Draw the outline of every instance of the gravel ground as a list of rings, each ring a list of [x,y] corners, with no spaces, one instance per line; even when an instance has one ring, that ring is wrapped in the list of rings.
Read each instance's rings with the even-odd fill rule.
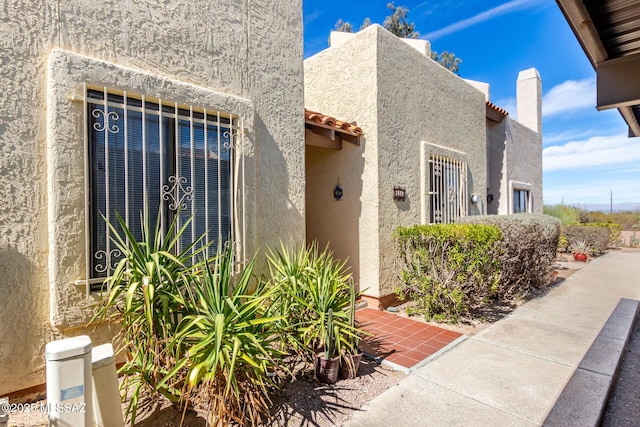
[[[273,398],[273,419],[264,427],[305,426],[322,427],[339,426],[350,419],[352,413],[358,410],[375,397],[399,382],[406,375],[369,360],[362,360],[358,377],[351,380],[342,380],[334,385],[320,384],[307,374],[302,378],[289,384]],[[172,426],[179,426],[183,414],[166,401],[160,401],[156,407],[151,410],[139,415],[136,425],[141,427]],[[48,425],[46,413],[35,412],[29,413],[22,412],[10,414],[8,427],[32,427]],[[184,427],[206,427],[205,414],[191,411],[185,414]]]

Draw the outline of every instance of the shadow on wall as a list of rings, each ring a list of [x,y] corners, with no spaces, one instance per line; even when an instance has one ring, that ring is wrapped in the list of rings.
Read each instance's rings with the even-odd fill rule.
[[[506,125],[507,119],[500,123],[492,123],[487,125],[487,139],[488,143],[487,156],[487,176],[488,185],[487,194],[492,194],[494,199],[490,202],[487,201],[487,214],[499,214],[500,202],[503,198],[501,191],[502,187],[503,174],[502,172],[504,167],[506,148],[506,143],[510,136],[508,133]]]
[[[306,171],[306,230],[308,242],[316,240],[322,249],[327,245],[334,253],[334,258],[346,260],[356,284],[360,287],[360,234],[362,215],[363,182],[365,137],[360,139],[360,147],[345,141],[341,150],[326,149],[310,146],[306,147],[305,161]],[[342,198],[338,201],[334,196],[334,189],[339,184],[342,188]]]
[[[0,253],[0,396],[33,385],[34,377],[44,376],[44,344],[52,338],[50,329],[46,327],[48,323],[48,287],[45,272],[39,275],[31,260],[12,247],[1,247]]]
[[[399,200],[394,197],[394,201],[396,206],[399,211],[406,212],[410,211],[411,207],[411,200],[410,195],[408,191],[406,191],[404,196],[404,200]]]
[[[304,166],[302,162],[304,154],[304,145],[298,142],[304,140],[304,132],[299,133],[301,139],[291,146],[279,146],[271,130],[257,113],[255,119],[255,133],[253,137],[253,157],[250,152],[245,162],[247,180],[254,177],[255,181],[249,183],[246,202],[247,214],[247,257],[253,256],[254,251],[260,249],[257,265],[258,272],[264,265],[265,255],[269,248],[277,248],[281,242],[298,244],[304,242],[304,216],[295,205],[304,201]],[[282,141],[291,140],[289,127],[281,126],[277,130],[284,134],[279,136]],[[299,185],[299,191],[295,188],[293,195],[291,185]],[[289,161],[283,156],[283,151],[289,155]],[[296,158],[299,153],[300,161]],[[291,198],[298,198],[297,202]]]

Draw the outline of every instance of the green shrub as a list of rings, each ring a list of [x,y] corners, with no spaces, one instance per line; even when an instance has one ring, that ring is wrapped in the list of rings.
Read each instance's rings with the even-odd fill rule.
[[[611,233],[610,228],[606,226],[576,225],[571,225],[567,226],[564,226],[562,230],[568,241],[570,248],[576,241],[585,241],[590,247],[592,252],[588,254],[595,257],[605,253],[609,244]]]
[[[558,251],[561,252],[568,252],[569,250],[569,244],[568,240],[565,235],[561,233],[559,238],[558,247]]]
[[[455,322],[471,308],[476,307],[488,299],[496,292],[500,270],[498,262],[501,250],[500,243],[502,235],[499,229],[493,226],[464,224],[439,224],[426,226],[420,225],[408,228],[399,227],[394,234],[400,253],[400,258],[403,264],[402,277],[403,288],[398,290],[399,297],[406,295],[417,303],[415,310],[421,313],[426,319],[445,320]]]
[[[570,206],[566,205],[543,205],[543,213],[547,215],[553,216],[559,219],[562,225],[568,225],[572,224],[579,223],[581,218],[581,210],[575,207]]]
[[[494,225],[501,230],[503,237],[502,247],[503,251],[500,257],[501,275],[498,288],[498,298],[507,301],[513,301],[525,297],[535,291],[548,285],[550,275],[555,261],[561,228],[560,221],[552,216],[540,214],[516,214],[509,215],[470,216],[460,220],[464,223],[477,223]]]

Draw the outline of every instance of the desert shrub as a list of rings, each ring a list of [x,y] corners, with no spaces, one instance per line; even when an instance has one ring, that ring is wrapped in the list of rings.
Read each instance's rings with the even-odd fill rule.
[[[278,289],[262,281],[251,287],[254,261],[249,262],[240,272],[234,273],[233,249],[226,249],[204,268],[202,277],[193,283],[185,301],[185,315],[178,324],[176,337],[171,341],[170,349],[173,354],[186,356],[176,364],[175,370],[187,367],[185,399],[202,404],[208,411],[208,425],[227,426],[233,423],[241,425],[257,425],[268,417],[271,404],[270,392],[275,386],[268,375],[278,369],[282,354],[275,343],[280,340],[274,327],[281,317],[265,315],[268,301]]]
[[[403,266],[401,279],[404,286],[397,292],[400,297],[408,296],[417,304],[412,310],[421,314],[427,319],[455,322],[471,308],[481,305],[497,291],[498,279],[500,275],[501,233],[497,227],[486,225],[460,224],[440,224],[427,226],[421,225],[407,228],[399,227],[394,233]]]
[[[609,227],[582,225],[570,225],[568,226],[564,226],[562,231],[568,240],[570,248],[576,241],[585,241],[590,247],[592,252],[588,255],[597,256],[604,254],[607,249],[611,235]]]
[[[503,237],[502,245],[503,249],[499,262],[501,267],[501,273],[497,293],[497,297],[502,300],[511,301],[526,297],[531,293],[548,285],[549,281],[549,276],[553,268],[559,241],[561,225],[558,219],[548,215],[538,214],[516,214],[507,215],[474,216],[463,218],[459,222],[468,223],[490,224],[497,227],[501,230]]]
[[[142,237],[139,242],[118,215],[120,230],[110,223],[113,241],[124,256],[108,281],[108,286],[93,321],[109,320],[121,324],[126,361],[120,371],[125,375],[121,389],[131,395],[126,412],[134,426],[140,403],[160,393],[174,403],[201,403],[208,411],[208,425],[256,424],[270,413],[269,391],[272,385],[267,374],[277,369],[280,353],[274,342],[280,339],[273,326],[282,318],[265,316],[267,304],[276,290],[259,282],[253,291],[249,291],[253,262],[232,275],[234,264],[231,248],[210,259],[203,258],[207,245],[203,243],[204,235],[180,249],[179,242],[184,241],[191,219],[179,228],[176,217],[165,234],[160,229],[158,220],[154,233],[150,234],[148,221],[142,223]]]
[[[579,223],[581,218],[581,210],[577,208],[572,206],[565,205],[559,204],[561,205],[544,205],[543,209],[543,213],[547,215],[553,216],[557,218],[561,221],[562,225],[567,225],[572,224]]]
[[[621,243],[622,226],[616,223],[606,222],[605,223],[601,222],[590,222],[592,223],[581,224],[585,226],[606,228],[608,230],[609,234],[607,245],[607,248],[617,244]]]
[[[569,248],[569,244],[568,240],[565,235],[561,233],[559,237],[558,246],[558,251],[561,252],[568,252]]]

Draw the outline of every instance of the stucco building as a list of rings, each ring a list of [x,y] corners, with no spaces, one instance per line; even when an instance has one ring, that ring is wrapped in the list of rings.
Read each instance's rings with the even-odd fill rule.
[[[338,258],[347,259],[355,278],[373,305],[387,305],[394,299],[394,290],[398,283],[398,270],[392,233],[396,227],[455,221],[459,216],[542,211],[541,124],[541,80],[534,69],[521,73],[518,84],[518,114],[523,124],[512,120],[505,111],[489,102],[487,84],[465,81],[430,59],[430,44],[423,40],[400,39],[378,25],[373,25],[355,34],[332,32],[329,48],[305,60],[305,107],[342,119],[355,121],[363,133],[358,144],[343,144],[340,149],[307,145],[306,156],[306,219],[307,241],[318,240],[321,245],[329,244]],[[333,190],[339,184],[342,198],[334,197]]]
[[[137,234],[140,211],[165,226],[177,216],[180,223],[193,214],[192,238],[207,230],[209,240],[220,245],[233,239],[237,259],[242,261],[261,248],[277,246],[280,241],[301,244],[314,239],[329,244],[339,258],[348,258],[355,278],[367,295],[382,300],[393,295],[397,271],[392,233],[397,226],[451,221],[460,216],[508,212],[515,190],[529,191],[527,209],[541,210],[540,125],[514,122],[503,110],[488,103],[488,92],[466,82],[431,60],[428,41],[400,40],[376,24],[355,35],[332,33],[332,47],[305,61],[303,82],[301,2],[192,0],[159,2],[76,1],[46,2],[36,8],[29,2],[13,1],[4,5],[0,29],[0,148],[0,188],[6,199],[0,212],[0,396],[44,383],[44,347],[51,340],[88,332],[96,344],[110,340],[115,330],[86,328],[98,298],[93,289],[109,274],[118,258],[102,215],[113,222],[117,211]],[[525,73],[529,96],[539,97],[539,77],[532,79]],[[341,122],[326,114],[358,123]]]
[[[222,243],[233,237],[238,258],[249,256],[260,246],[275,246],[280,241],[304,242],[304,137],[302,59],[302,2],[192,0],[188,1],[134,2],[80,0],[72,2],[4,2],[0,24],[0,177],[0,188],[5,197],[0,219],[0,396],[44,383],[44,346],[50,340],[89,332],[96,344],[109,339],[113,331],[84,329],[97,299],[90,286],[108,274],[117,259],[101,214],[113,221],[117,210],[136,229],[141,209],[166,224],[177,215],[194,214],[193,235],[208,229],[212,241]]]

